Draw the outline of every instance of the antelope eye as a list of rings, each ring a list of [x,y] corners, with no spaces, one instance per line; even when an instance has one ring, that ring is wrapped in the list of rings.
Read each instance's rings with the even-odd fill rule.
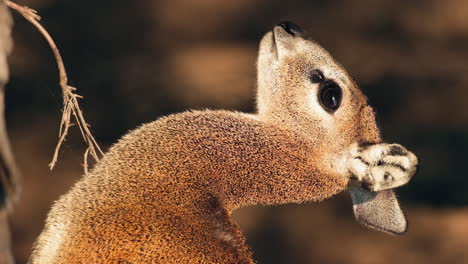
[[[309,73],[309,78],[312,83],[320,83],[324,81],[324,77],[322,72],[319,70],[314,70]]]
[[[333,112],[337,110],[339,107],[341,103],[342,99],[342,91],[340,87],[335,82],[331,81],[328,81],[323,84],[319,90],[318,97],[320,103],[325,110],[329,112]]]

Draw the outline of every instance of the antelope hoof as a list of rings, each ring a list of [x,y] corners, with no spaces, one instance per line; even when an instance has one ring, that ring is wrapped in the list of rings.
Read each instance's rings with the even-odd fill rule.
[[[380,144],[376,144],[358,147],[353,151],[349,169],[353,176],[361,183],[364,188],[374,192],[395,188],[405,184],[413,177],[417,170],[418,160],[415,155],[399,144],[390,144],[382,143]]]

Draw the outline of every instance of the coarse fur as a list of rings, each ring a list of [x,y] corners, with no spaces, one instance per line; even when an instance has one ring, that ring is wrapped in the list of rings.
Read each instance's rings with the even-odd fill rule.
[[[77,263],[254,263],[252,255],[238,226],[231,217],[233,211],[244,206],[259,204],[268,205],[323,200],[345,190],[355,182],[368,186],[369,190],[380,191],[399,186],[407,182],[414,173],[415,161],[402,146],[396,145],[406,159],[402,162],[390,160],[407,171],[396,184],[383,184],[381,179],[372,176],[372,169],[383,164],[372,161],[372,157],[386,158],[391,151],[378,151],[368,148],[382,145],[372,108],[367,104],[367,99],[342,67],[333,60],[329,54],[314,42],[287,32],[284,27],[277,26],[261,40],[258,62],[258,112],[254,114],[225,111],[192,111],[171,115],[144,125],[128,134],[115,144],[89,174],[84,176],[71,190],[57,201],[50,212],[44,230],[37,240],[30,264]],[[338,83],[344,92],[341,107],[334,113],[326,112],[317,100],[318,85],[311,82],[308,73],[319,68],[325,77]],[[372,198],[362,200],[358,191],[356,203],[364,204]],[[389,149],[388,145],[379,149]]]

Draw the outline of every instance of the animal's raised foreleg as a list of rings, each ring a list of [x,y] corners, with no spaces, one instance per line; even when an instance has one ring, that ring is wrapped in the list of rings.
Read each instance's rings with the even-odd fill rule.
[[[404,185],[413,177],[417,170],[418,160],[416,156],[402,146],[397,144],[387,144],[383,143],[357,147],[352,152],[352,157],[350,160],[349,169],[353,176],[367,189],[374,192],[395,188]]]
[[[404,185],[413,177],[417,170],[418,161],[416,156],[400,145],[396,144],[390,144],[381,143],[372,145],[358,146],[353,146],[351,153],[351,157],[348,164],[348,168],[353,178],[352,185],[349,189],[353,202],[353,208],[356,220],[369,227],[382,231],[395,234],[401,234],[407,231],[407,223],[406,218],[401,209],[395,194],[392,189]]]

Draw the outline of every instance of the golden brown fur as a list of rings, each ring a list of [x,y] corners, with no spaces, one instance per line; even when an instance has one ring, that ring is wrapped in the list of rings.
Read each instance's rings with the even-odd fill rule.
[[[199,111],[173,115],[143,126],[127,135],[114,146],[94,170],[75,185],[72,191],[58,201],[50,215],[62,214],[59,225],[71,226],[54,260],[58,263],[80,263],[93,258],[93,263],[109,263],[122,259],[134,263],[250,263],[250,253],[237,226],[230,217],[232,211],[238,207],[260,203],[269,204],[323,200],[344,189],[348,180],[340,175],[319,166],[321,159],[312,141],[302,140],[291,132],[258,120],[246,114],[221,111]],[[47,229],[55,224],[49,220]],[[37,243],[41,247],[41,237]]]
[[[115,144],[96,167],[55,203],[49,215],[45,229],[38,240],[30,263],[254,263],[241,231],[231,217],[232,211],[243,206],[259,204],[265,205],[324,200],[346,189],[351,177],[345,163],[349,158],[348,149],[355,143],[378,143],[380,139],[373,112],[365,98],[341,67],[333,61],[329,55],[310,40],[301,44],[311,47],[311,55],[298,53],[281,60],[273,74],[264,53],[271,43],[265,42],[271,32],[262,40],[258,64],[259,74],[258,114],[253,115],[226,111],[191,111],[168,116],[144,125],[128,134]],[[344,93],[342,109],[330,120],[324,120],[317,106],[310,107],[309,94],[316,89],[304,85],[307,72],[315,67],[325,65],[325,75],[333,69],[339,71]]]

